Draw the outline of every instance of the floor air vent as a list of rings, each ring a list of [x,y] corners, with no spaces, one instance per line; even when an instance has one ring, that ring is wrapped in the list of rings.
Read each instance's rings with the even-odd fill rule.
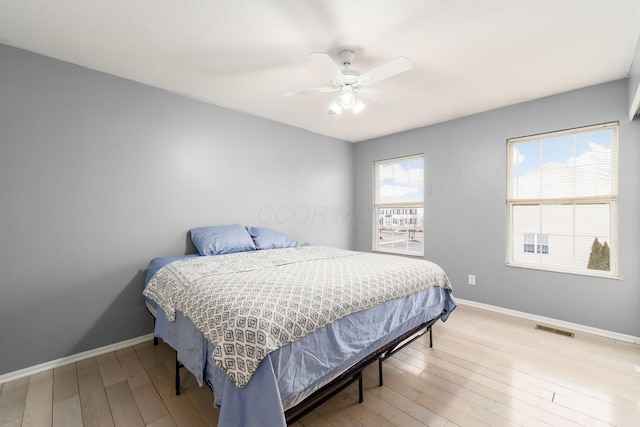
[[[537,324],[535,327],[535,329],[543,330],[544,331],[553,333],[573,338],[575,334],[572,332],[570,332],[554,328],[541,325]]]

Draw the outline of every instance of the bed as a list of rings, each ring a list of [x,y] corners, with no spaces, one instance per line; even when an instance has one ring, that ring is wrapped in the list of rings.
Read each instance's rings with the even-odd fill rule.
[[[153,259],[149,265],[144,293],[149,309],[156,317],[154,334],[176,350],[177,360],[194,375],[200,385],[208,384],[214,392],[214,402],[220,409],[219,425],[285,425],[306,413],[297,410],[310,400],[321,401],[318,396],[341,385],[362,380],[361,371],[364,366],[389,356],[411,335],[418,331],[429,331],[437,319],[445,321],[456,306],[448,278],[440,267],[427,261],[395,256],[350,251],[313,245],[302,245],[287,236],[272,230],[234,225],[191,230],[191,237],[199,253],[195,255]],[[238,235],[229,238],[229,229]]]

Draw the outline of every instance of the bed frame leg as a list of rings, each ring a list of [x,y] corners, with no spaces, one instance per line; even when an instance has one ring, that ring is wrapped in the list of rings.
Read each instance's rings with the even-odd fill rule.
[[[180,363],[178,360],[177,352],[176,350],[175,370],[175,386],[176,396],[180,395],[180,374],[179,370],[180,368]]]
[[[158,337],[154,335],[154,346],[157,346],[158,344]],[[155,316],[153,321],[154,323],[154,333],[155,331],[156,319]]]
[[[363,394],[363,380],[362,371],[360,371],[358,375],[358,379],[359,399],[359,403],[363,403],[364,399]]]
[[[385,360],[407,345],[412,342],[416,339],[424,335],[424,333],[415,337],[408,342],[399,347],[396,346],[389,351],[381,354],[378,358],[379,384],[379,386],[383,386],[383,361]],[[432,328],[433,324],[425,327],[429,334],[429,347],[432,348],[433,346],[433,337]]]
[[[432,326],[429,326],[429,338],[430,348],[434,347],[433,346],[433,341],[432,330]]]

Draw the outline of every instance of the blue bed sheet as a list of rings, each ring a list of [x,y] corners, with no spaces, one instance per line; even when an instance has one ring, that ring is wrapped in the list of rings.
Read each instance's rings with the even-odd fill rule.
[[[150,261],[145,278],[144,284],[146,285],[154,274],[161,268],[165,265],[175,261],[200,256],[199,254],[189,254],[187,255],[178,256],[170,257],[165,257],[155,258]]]

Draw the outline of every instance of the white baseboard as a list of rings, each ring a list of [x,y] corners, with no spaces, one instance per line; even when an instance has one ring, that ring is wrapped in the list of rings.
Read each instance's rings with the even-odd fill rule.
[[[592,334],[612,339],[636,344],[640,344],[640,337],[633,336],[587,326],[565,321],[527,313],[486,304],[458,298],[455,299],[457,303],[487,310],[499,313],[534,321],[538,323],[543,323],[550,326],[555,326],[576,331]]]
[[[153,339],[153,332],[146,335],[112,344],[102,347],[65,357],[9,373],[0,375],[0,384],[8,382],[29,376],[72,363],[82,360],[111,352],[142,343]]]

